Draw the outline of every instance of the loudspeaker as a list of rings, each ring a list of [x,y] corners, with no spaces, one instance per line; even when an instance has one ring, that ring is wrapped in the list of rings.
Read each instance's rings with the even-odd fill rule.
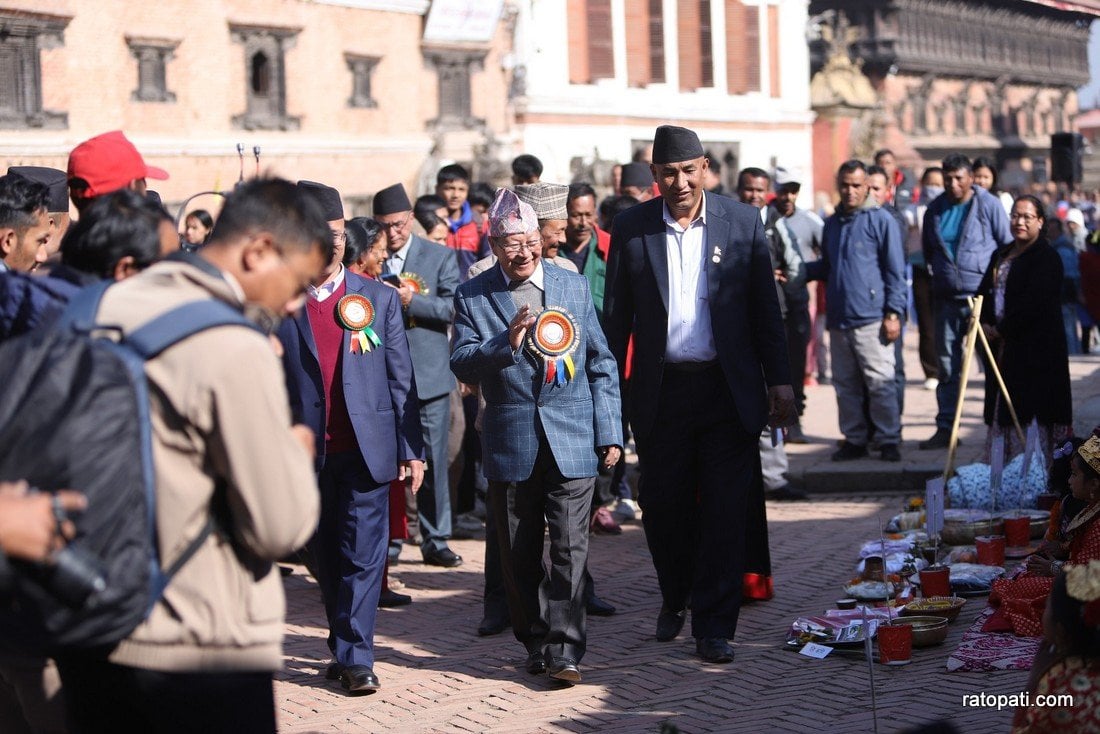
[[[1051,180],[1057,182],[1063,182],[1072,185],[1082,182],[1084,144],[1083,137],[1078,133],[1056,133],[1051,135],[1051,149],[1050,153],[1051,169]]]

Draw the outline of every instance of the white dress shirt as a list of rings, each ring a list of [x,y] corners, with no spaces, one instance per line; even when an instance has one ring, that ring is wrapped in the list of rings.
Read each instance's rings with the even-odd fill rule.
[[[545,292],[544,283],[544,272],[541,258],[536,264],[535,269],[532,274],[527,280],[535,286],[541,291]],[[511,280],[502,267],[501,273],[505,281],[506,285],[510,285],[515,281]]]
[[[319,286],[314,286],[310,285],[308,289],[310,296],[320,303],[329,298],[343,282],[345,278],[345,270],[343,265],[341,264],[336,274],[329,280]]]
[[[667,341],[665,357],[668,362],[704,362],[717,359],[717,354],[712,331],[709,307],[709,294],[706,275],[708,241],[706,223],[706,202],[704,193],[698,216],[684,230],[671,215],[666,204],[662,204],[666,233],[669,303]]]

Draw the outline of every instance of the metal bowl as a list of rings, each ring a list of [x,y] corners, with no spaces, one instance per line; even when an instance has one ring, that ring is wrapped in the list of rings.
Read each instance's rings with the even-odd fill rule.
[[[929,647],[942,644],[946,638],[948,631],[948,620],[942,617],[928,616],[906,616],[894,620],[889,623],[893,626],[908,625],[912,626],[912,647],[917,648]]]
[[[943,596],[936,596],[916,599],[907,604],[901,612],[903,617],[913,617],[917,616],[928,617],[939,617],[945,619],[950,623],[957,618],[967,600],[956,596],[947,597]]]
[[[949,509],[944,512],[944,522],[941,532],[941,538],[947,545],[974,545],[975,537],[981,535],[1003,535],[1003,519],[998,515],[994,515],[991,520],[988,512],[980,510]]]

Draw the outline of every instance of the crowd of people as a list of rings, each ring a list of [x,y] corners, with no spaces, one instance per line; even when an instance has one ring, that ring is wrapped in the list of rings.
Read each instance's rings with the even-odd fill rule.
[[[408,543],[418,546],[424,564],[453,569],[464,563],[448,541],[484,520],[485,554],[482,636],[513,629],[527,671],[571,685],[581,681],[587,617],[617,611],[597,595],[587,561],[590,532],[616,533],[640,511],[662,601],[654,630],[657,641],[675,640],[689,617],[697,656],[706,663],[730,663],[741,603],[773,595],[764,501],[805,499],[788,481],[785,443],[807,442],[800,423],[811,384],[833,384],[843,440],[831,459],[900,461],[905,410],[901,334],[914,315],[926,388],[937,390],[936,432],[918,444],[921,451],[946,447],[957,405],[965,339],[976,295],[991,369],[1002,373],[1008,396],[988,379],[985,420],[1016,454],[1012,421],[1037,424],[1046,456],[1071,434],[1068,354],[1089,346],[1094,206],[998,193],[992,163],[951,154],[910,189],[889,150],[838,167],[836,207],[817,213],[797,206],[803,183],[794,170],[744,168],[728,193],[696,132],[662,124],[641,159],[616,167],[611,196],[599,197],[609,182],[546,183],[537,157],[516,157],[511,187],[493,189],[455,163],[439,169],[434,192],[414,198],[397,182],[374,194],[371,217],[346,217],[341,193],[322,182],[256,178],[227,193],[219,212],[193,208],[177,226],[145,182],[169,175],[148,165],[120,131],[94,137],[72,150],[67,171],[17,166],[0,179],[0,340],[6,342],[64,328],[67,306],[87,287],[110,280],[96,316],[124,340],[181,302],[217,301],[244,313],[260,330],[217,327],[191,336],[147,361],[156,487],[156,540],[163,563],[183,563],[142,622],[112,649],[63,649],[52,656],[8,649],[0,657],[0,723],[6,731],[172,729],[274,730],[272,674],[280,665],[284,602],[277,561],[302,561],[317,579],[328,623],[329,678],[352,695],[376,692],[374,629],[379,608],[412,603],[387,573]],[[0,546],[9,557],[42,560],[80,534],[80,515],[66,521],[15,476],[0,498]],[[639,463],[637,487],[626,480],[631,439]],[[0,566],[7,589],[27,583],[16,568]],[[84,506],[79,492],[58,495],[74,513]],[[1078,472],[1099,469],[1085,450]],[[550,567],[542,565],[548,528]]]

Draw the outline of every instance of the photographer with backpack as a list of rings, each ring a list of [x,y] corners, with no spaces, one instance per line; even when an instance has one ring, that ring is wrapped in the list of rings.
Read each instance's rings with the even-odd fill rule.
[[[92,333],[109,327],[121,331],[121,342],[143,357],[152,435],[154,562],[151,611],[121,641],[100,649],[71,647],[56,653],[73,731],[272,732],[276,729],[271,672],[281,667],[285,600],[276,561],[304,544],[316,527],[320,499],[312,468],[313,434],[306,426],[292,425],[282,370],[269,338],[264,334],[299,307],[306,286],[332,257],[332,237],[319,207],[286,181],[262,178],[242,185],[229,195],[209,243],[197,254],[179,253],[102,292]],[[96,496],[89,491],[89,509],[77,522],[77,538],[96,521]],[[185,323],[212,310],[230,315],[219,322]]]

